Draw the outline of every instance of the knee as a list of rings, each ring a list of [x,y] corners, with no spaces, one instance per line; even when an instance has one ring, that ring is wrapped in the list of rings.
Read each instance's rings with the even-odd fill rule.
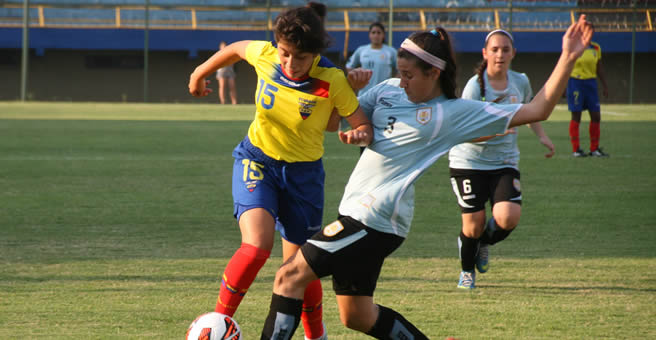
[[[466,237],[471,238],[479,238],[482,234],[485,228],[486,222],[486,217],[484,211],[482,212],[477,212],[472,214],[462,215],[462,232]]]
[[[355,312],[350,312],[346,313],[340,313],[340,320],[345,327],[358,331],[362,332],[366,332],[370,330],[371,326],[365,322],[365,317],[361,313]]]
[[[286,263],[278,269],[275,276],[274,283],[274,290],[280,293],[285,296],[290,296],[297,288],[300,284],[298,273],[298,269],[290,263]]]
[[[591,122],[599,123],[601,120],[601,116],[600,112],[590,112],[590,118]]]
[[[506,230],[512,230],[517,226],[519,222],[520,216],[519,214],[503,214],[500,216],[495,216],[495,221],[498,227],[499,226],[501,229]]]
[[[483,223],[480,227],[472,228],[463,228],[462,232],[465,237],[470,238],[476,239],[480,238],[483,232],[484,228],[484,224]]]

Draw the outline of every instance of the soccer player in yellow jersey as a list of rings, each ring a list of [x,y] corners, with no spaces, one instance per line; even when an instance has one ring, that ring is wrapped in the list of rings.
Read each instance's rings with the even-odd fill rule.
[[[372,141],[372,128],[370,122],[359,107],[358,101],[343,72],[320,54],[327,45],[327,37],[322,20],[326,10],[323,4],[311,3],[307,6],[284,11],[274,21],[274,35],[277,47],[266,41],[242,41],[234,43],[219,51],[195,69],[190,78],[189,91],[193,96],[204,96],[211,92],[207,87],[205,78],[220,68],[243,59],[253,66],[259,78],[255,95],[256,113],[245,139],[235,148],[232,187],[234,210],[242,234],[242,243],[225,268],[216,307],[217,312],[232,316],[261,268],[269,256],[273,245],[275,230],[279,230],[282,237],[283,260],[287,259],[308,239],[321,228],[324,192],[324,173],[322,162],[324,133],[333,109],[354,128],[346,132],[338,132],[341,142],[365,146]],[[302,317],[306,339],[326,339],[321,310],[322,292],[320,281],[316,279],[305,291]]]
[[[585,50],[582,56],[578,58],[569,80],[567,90],[568,107],[571,112],[571,119],[569,127],[569,134],[572,145],[574,157],[585,157],[588,155],[598,157],[607,157],[610,156],[599,147],[600,131],[600,124],[601,118],[597,82],[597,76],[601,82],[604,99],[608,97],[608,89],[604,70],[602,64],[602,55],[600,45],[592,41],[589,47]],[[580,148],[579,137],[579,128],[582,111],[587,109],[589,113],[591,121],[589,126],[590,144],[590,152],[586,153]]]

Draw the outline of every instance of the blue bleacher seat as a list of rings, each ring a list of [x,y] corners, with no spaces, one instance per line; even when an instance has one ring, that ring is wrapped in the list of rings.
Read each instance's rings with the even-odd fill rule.
[[[18,24],[22,23],[23,17],[23,12],[22,8],[0,8],[0,24]],[[30,19],[30,23],[33,24],[38,22],[38,10],[35,8],[29,10]]]

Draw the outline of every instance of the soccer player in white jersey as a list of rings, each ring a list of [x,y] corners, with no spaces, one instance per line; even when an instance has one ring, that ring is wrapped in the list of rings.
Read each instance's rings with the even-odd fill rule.
[[[369,27],[369,34],[370,44],[364,45],[357,48],[352,56],[348,60],[346,64],[347,71],[357,68],[362,68],[372,70],[372,75],[366,86],[359,90],[361,94],[365,92],[382,81],[386,80],[393,76],[396,66],[396,49],[384,44],[385,34],[385,27],[379,22],[374,22]]]
[[[331,274],[342,324],[378,339],[428,339],[426,335],[396,311],[374,303],[373,295],[384,259],[399,247],[409,232],[414,209],[414,182],[441,156],[453,146],[479,137],[505,133],[507,128],[547,119],[564,91],[575,61],[589,43],[592,33],[583,14],[577,23],[572,24],[563,37],[562,53],[554,70],[541,91],[528,104],[500,104],[456,98],[456,69],[449,37],[442,28],[427,32],[415,33],[403,42],[398,52],[397,64],[401,78],[384,81],[358,97],[362,109],[373,116],[374,140],[362,154],[347,184],[339,209],[340,217],[306,242],[276,273],[270,310],[261,334],[261,339],[290,340],[300,321],[305,287],[311,281]]]
[[[522,197],[518,164],[520,153],[517,144],[517,132],[513,128],[508,134],[483,141],[463,143],[452,148],[449,153],[451,183],[462,213],[462,227],[458,240],[459,252],[462,270],[457,288],[468,289],[475,289],[475,266],[481,274],[489,269],[489,246],[505,239],[517,225],[520,218]],[[470,78],[463,91],[462,98],[507,104],[528,103],[533,95],[528,77],[524,74],[510,70],[510,64],[516,53],[513,36],[506,31],[500,29],[490,32],[486,37],[484,46],[482,50],[483,60],[478,67],[474,76]],[[550,158],[556,149],[538,121],[529,125],[541,142],[549,151],[545,156]],[[492,216],[486,224],[486,214],[485,205],[488,200],[492,204]]]

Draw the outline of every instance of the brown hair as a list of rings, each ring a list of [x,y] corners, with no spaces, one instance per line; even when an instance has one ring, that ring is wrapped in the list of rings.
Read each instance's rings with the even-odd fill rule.
[[[283,40],[293,45],[300,51],[314,53],[322,53],[329,45],[329,38],[322,23],[326,13],[326,6],[320,3],[310,2],[305,6],[292,9],[280,13],[275,20],[273,29],[276,42]]]
[[[431,31],[419,32],[413,34],[408,38],[425,51],[445,61],[446,64],[440,75],[439,80],[440,88],[447,98],[452,99],[457,98],[456,93],[456,65],[455,58],[449,35],[443,28],[438,27]],[[426,74],[433,66],[404,49],[402,47],[398,52],[398,58],[410,59],[414,59],[417,66],[421,68]]]
[[[483,101],[485,101],[485,88],[484,73],[487,67],[487,60],[483,59],[477,66],[474,70],[475,74],[479,76],[477,80],[480,88],[480,96]],[[501,34],[506,37],[511,41],[511,45],[514,46],[514,42],[511,36],[501,31],[499,31],[491,35]],[[486,48],[488,44],[489,38],[486,38],[484,48]]]

